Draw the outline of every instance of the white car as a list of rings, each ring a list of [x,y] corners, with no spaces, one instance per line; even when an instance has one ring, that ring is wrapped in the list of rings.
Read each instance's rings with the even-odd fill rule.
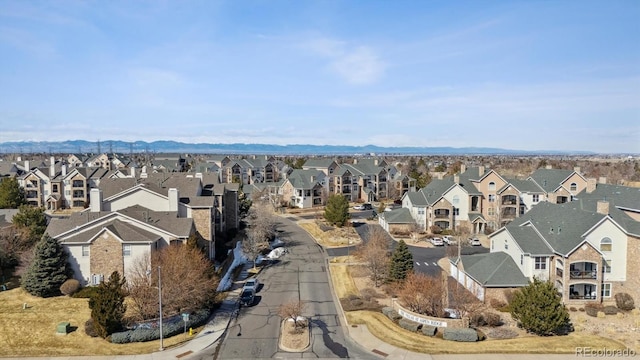
[[[364,205],[357,205],[352,208],[355,210],[363,210],[365,209]]]
[[[451,236],[447,235],[448,236],[443,236],[443,242],[447,245],[456,245],[457,243],[455,239]]]
[[[482,245],[479,239],[477,238],[473,238],[469,239],[469,242],[471,246],[482,246]]]
[[[431,243],[435,246],[444,246],[444,242],[441,238],[437,237],[436,237],[431,239]]]
[[[258,279],[254,278],[252,279],[250,279],[246,280],[243,286],[243,290],[248,289],[252,289],[256,294],[258,291],[259,283]]]

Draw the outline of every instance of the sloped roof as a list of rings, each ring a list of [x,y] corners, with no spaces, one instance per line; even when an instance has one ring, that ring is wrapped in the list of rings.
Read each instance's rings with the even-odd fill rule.
[[[151,243],[157,241],[160,237],[157,235],[117,219],[116,219],[106,224],[72,236],[64,239],[65,243],[82,243],[87,242],[103,231],[104,228],[108,229],[124,242],[147,242]]]
[[[507,227],[507,230],[521,249],[523,253],[534,255],[553,255],[553,251],[531,226],[516,226],[514,227]]]
[[[465,273],[484,287],[513,287],[526,286],[529,282],[509,255],[503,252],[494,252],[490,253],[469,255],[462,255],[461,258]]]
[[[328,168],[335,160],[331,158],[308,158],[303,165],[303,167],[308,168]]]
[[[321,177],[324,177],[324,173],[320,170],[312,169],[306,170],[296,169],[288,176],[287,180],[291,183],[294,188],[299,189],[313,189],[318,183],[318,179],[321,179]],[[314,180],[310,180],[313,176]]]
[[[411,215],[410,210],[406,208],[398,208],[391,211],[386,211],[379,215],[389,224],[408,224],[415,223],[415,221]]]
[[[438,179],[434,179],[428,184],[419,191],[423,193],[424,198],[427,200],[428,204],[433,204],[439,200],[454,184],[452,176],[451,178],[444,179],[442,180]]]
[[[564,180],[571,176],[574,172],[573,170],[557,169],[550,169],[543,168],[535,170],[530,176],[541,188],[547,192],[552,192],[556,190]]]
[[[504,178],[508,183],[505,188],[510,184],[514,186],[519,192],[524,193],[536,193],[541,194],[545,191],[533,181],[529,179],[525,180],[518,179],[512,178]]]
[[[413,207],[414,206],[427,206],[429,205],[427,200],[423,192],[421,191],[409,191],[404,194],[409,198],[409,199]]]

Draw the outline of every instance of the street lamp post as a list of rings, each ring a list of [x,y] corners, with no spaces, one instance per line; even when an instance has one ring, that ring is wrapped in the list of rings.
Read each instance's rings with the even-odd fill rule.
[[[158,285],[159,307],[159,318],[160,324],[159,322],[160,340],[160,346],[159,350],[162,351],[164,350],[163,345],[163,322],[162,301],[162,293],[161,272],[161,268],[162,267],[158,266],[158,281],[159,281]]]

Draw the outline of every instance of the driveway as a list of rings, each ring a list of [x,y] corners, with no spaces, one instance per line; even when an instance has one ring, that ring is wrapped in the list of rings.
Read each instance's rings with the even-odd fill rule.
[[[329,285],[326,264],[326,254],[305,231],[286,218],[280,218],[278,228],[289,252],[276,263],[265,268],[258,276],[263,286],[257,294],[254,306],[241,308],[236,321],[232,323],[214,359],[253,359],[290,357],[294,354],[279,351],[278,345],[281,317],[277,314],[280,305],[292,299],[305,301],[307,305],[304,315],[311,319],[311,347],[295,357],[326,358],[372,358],[371,354],[365,351],[345,337]]]

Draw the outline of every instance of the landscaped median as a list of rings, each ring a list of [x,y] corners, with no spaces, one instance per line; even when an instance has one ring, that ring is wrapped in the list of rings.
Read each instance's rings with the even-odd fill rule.
[[[576,348],[585,347],[615,349],[626,349],[625,345],[617,341],[590,334],[574,332],[564,336],[553,336],[543,337],[521,333],[518,337],[510,339],[498,339],[490,338],[486,340],[474,342],[460,342],[444,340],[440,337],[430,337],[419,332],[414,332],[404,329],[386,316],[380,311],[363,310],[351,311],[344,309],[348,326],[355,325],[366,325],[370,333],[386,343],[418,353],[443,354],[486,353],[570,353],[575,354]],[[329,268],[334,291],[337,298],[342,299],[359,296],[366,298],[357,284],[365,283],[358,277],[352,276],[352,266],[339,262],[330,263]],[[383,301],[389,299],[378,299]]]
[[[353,227],[349,226],[342,227],[340,228],[323,224],[322,221],[313,221],[299,221],[298,225],[308,232],[315,240],[319,244],[326,248],[341,247],[351,245],[351,246],[360,244],[362,240]]]

